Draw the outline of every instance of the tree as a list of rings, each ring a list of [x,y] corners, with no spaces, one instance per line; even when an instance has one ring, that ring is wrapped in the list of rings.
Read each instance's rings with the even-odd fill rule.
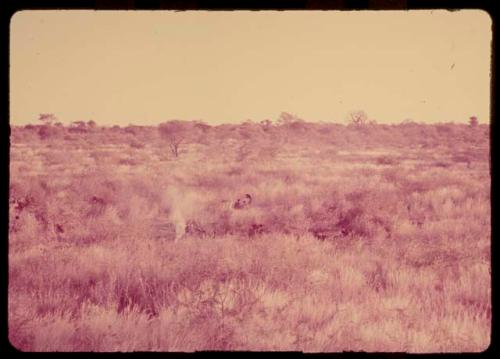
[[[38,134],[41,140],[49,140],[55,138],[59,136],[64,132],[63,128],[56,126],[46,124],[38,127]]]
[[[74,121],[73,123],[72,121],[70,128],[69,127],[69,132],[76,133],[83,133],[87,132],[87,126],[86,122],[82,121]]]
[[[277,125],[280,126],[284,125],[285,126],[289,126],[293,124],[298,123],[304,122],[302,119],[295,115],[287,112],[282,112],[279,117],[277,121]]]
[[[49,114],[39,114],[39,119],[37,119],[45,124],[50,125],[54,122],[57,121],[57,116],[56,118],[55,114],[47,113]]]
[[[86,123],[83,121],[74,121],[72,124],[73,127],[81,128],[83,128],[81,129],[86,128]]]
[[[273,129],[273,123],[270,119],[266,119],[261,121],[260,120],[259,124],[261,128],[264,132],[271,132]]]
[[[280,137],[284,143],[288,143],[290,141],[300,140],[303,136],[303,132],[306,130],[307,124],[304,120],[297,116],[293,114],[286,112],[282,112],[276,122],[275,129],[282,134]]]
[[[368,118],[367,114],[364,111],[360,110],[359,111],[355,111],[351,112],[349,116],[350,116],[349,124],[359,127],[366,125],[368,122]]]
[[[39,114],[38,120],[44,123],[40,126],[37,126],[38,130],[38,135],[42,140],[46,140],[50,139],[59,135],[61,131],[60,132],[61,127],[57,125],[57,118],[54,114],[48,113],[43,114]]]
[[[476,116],[471,116],[473,117],[470,117],[469,121],[469,125],[472,127],[477,127],[478,125],[478,121]]]
[[[171,151],[174,156],[178,158],[179,152],[179,147],[189,134],[189,128],[188,124],[182,121],[174,120],[163,123],[159,125],[159,129],[160,137],[166,141],[169,145]]]
[[[201,133],[206,134],[207,132],[211,130],[211,126],[207,124],[202,121],[194,121],[194,128],[200,131]]]

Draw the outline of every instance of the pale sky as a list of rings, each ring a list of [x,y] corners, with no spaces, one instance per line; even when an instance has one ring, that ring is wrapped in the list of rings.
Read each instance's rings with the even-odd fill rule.
[[[482,123],[489,122],[490,90],[491,18],[481,10],[443,11],[220,11],[50,11],[18,11],[11,20],[10,67],[10,123],[15,124],[36,123],[39,113],[54,113],[62,123],[93,120],[102,125],[155,124],[172,119],[192,120],[199,119],[211,124],[235,123],[247,120],[276,119],[283,110],[309,121],[345,122],[350,111],[363,109],[370,118],[382,123],[396,123],[408,118],[420,122],[465,122],[475,114]]]

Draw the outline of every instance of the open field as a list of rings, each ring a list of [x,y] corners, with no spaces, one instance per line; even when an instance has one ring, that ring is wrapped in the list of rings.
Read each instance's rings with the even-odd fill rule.
[[[294,350],[312,352],[351,351],[478,352],[489,346],[491,322],[489,126],[403,124],[354,126],[312,124],[292,121],[278,125],[268,123],[213,127],[197,124],[184,134],[175,157],[168,131],[142,127],[114,128],[14,127],[11,134],[9,252],[9,336],[11,343],[22,351],[183,351],[208,350]],[[234,209],[233,202],[249,193],[253,202],[243,209]]]

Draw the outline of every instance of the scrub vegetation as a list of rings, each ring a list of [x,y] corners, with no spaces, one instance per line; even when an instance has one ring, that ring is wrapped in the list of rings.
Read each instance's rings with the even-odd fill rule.
[[[358,351],[479,352],[490,345],[491,318],[489,125],[447,123],[428,125],[407,121],[392,126],[352,118],[351,124],[310,123],[284,112],[278,120],[210,126],[200,121],[171,121],[160,126],[105,127],[81,121],[68,126],[51,123],[11,128],[9,235],[9,339],[21,351],[113,351],[278,350],[316,352]]]

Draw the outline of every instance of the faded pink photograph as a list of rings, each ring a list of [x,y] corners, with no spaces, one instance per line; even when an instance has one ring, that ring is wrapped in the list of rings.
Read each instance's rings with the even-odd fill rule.
[[[486,351],[490,345],[491,321],[490,84],[492,21],[485,11],[182,11],[53,11],[18,11],[10,23],[10,154],[8,323],[9,341],[16,350],[31,352],[149,352],[246,351],[460,353]]]

